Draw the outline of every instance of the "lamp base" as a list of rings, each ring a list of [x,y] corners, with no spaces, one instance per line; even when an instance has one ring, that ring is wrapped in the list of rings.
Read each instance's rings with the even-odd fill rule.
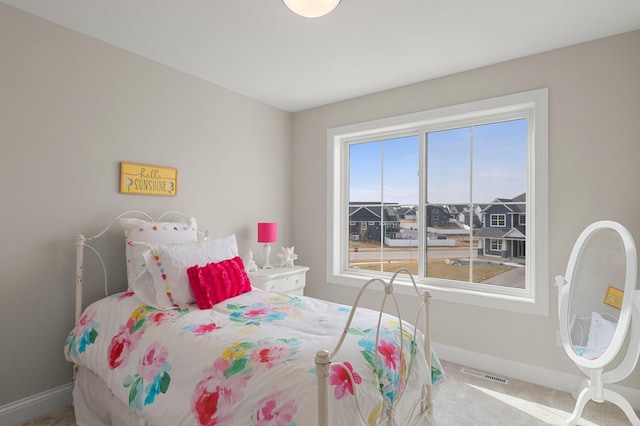
[[[264,254],[265,262],[263,266],[263,269],[273,269],[273,267],[270,263],[270,259],[271,248],[269,243],[265,243],[263,249]]]

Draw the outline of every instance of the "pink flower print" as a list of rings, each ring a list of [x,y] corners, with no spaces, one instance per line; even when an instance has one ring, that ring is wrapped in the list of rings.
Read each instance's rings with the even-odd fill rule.
[[[216,424],[219,419],[217,415],[219,402],[224,402],[219,400],[225,396],[221,391],[220,388],[216,388],[212,391],[199,385],[196,390],[192,399],[192,412],[199,425],[208,426],[212,426]]]
[[[382,340],[379,345],[378,348],[379,353],[383,356],[387,368],[395,370],[397,368],[397,364],[399,357],[399,355],[397,351],[397,347],[391,342],[384,340]]]
[[[179,312],[172,310],[170,311],[166,311],[154,312],[150,314],[147,318],[148,321],[156,325],[163,324],[179,316]]]
[[[120,301],[133,296],[136,293],[132,292],[125,292],[117,296],[116,300],[119,301]]]
[[[201,336],[219,329],[221,327],[218,327],[216,323],[212,323],[208,324],[201,324],[196,327],[191,331],[197,336]]]
[[[266,368],[270,368],[274,366],[278,361],[287,357],[289,353],[289,349],[287,345],[283,344],[277,344],[268,344],[261,348],[258,348],[251,353],[251,360],[266,366]]]
[[[192,396],[191,405],[192,413],[199,425],[208,426],[212,426],[218,424],[234,424],[233,419],[233,409],[235,404],[243,398],[247,382],[251,376],[241,374],[225,377],[223,369],[218,368],[219,366],[215,366],[207,371],[208,376],[204,377],[197,385]]]
[[[250,317],[258,317],[266,315],[267,313],[266,309],[251,309],[253,310],[248,310],[245,312],[245,316]]]
[[[119,333],[113,337],[109,346],[107,355],[110,369],[115,369],[121,366],[123,367],[127,365],[130,352],[136,348],[143,334],[143,331],[131,333],[129,325],[125,325],[120,328]]]
[[[74,334],[77,336],[82,336],[95,319],[96,312],[92,310],[84,313],[81,317],[72,332]]]
[[[70,358],[74,359],[82,353],[86,351],[87,347],[94,343],[98,336],[98,329],[101,325],[95,320],[96,316],[96,311],[91,309],[85,312],[79,319],[74,328],[67,338],[65,345],[67,345],[67,353]]]
[[[218,372],[223,372],[227,370],[230,367],[232,359],[222,358],[222,357],[216,359],[213,364],[212,370]]]
[[[297,413],[297,406],[295,400],[286,397],[286,394],[280,390],[272,393],[266,397],[260,400],[258,404],[259,408],[255,414],[254,426],[288,426],[293,420],[294,415]]]
[[[126,326],[120,328],[120,332],[115,336],[112,339],[108,349],[108,354],[109,368],[113,370],[121,366],[121,365],[126,366],[128,362],[128,358],[132,348],[131,336]]]
[[[353,385],[347,372],[343,366],[339,365],[333,365],[331,368],[331,372],[329,378],[329,383],[336,386],[334,391],[336,399],[340,399],[345,396],[347,391],[352,395],[354,395]],[[356,384],[360,384],[362,380],[360,375],[354,371],[350,363],[348,362],[344,362],[344,366],[350,371]]]
[[[168,354],[168,349],[163,345],[156,341],[147,348],[147,350],[141,359],[139,365],[139,375],[146,381],[152,381],[155,377],[162,369],[166,363]]]

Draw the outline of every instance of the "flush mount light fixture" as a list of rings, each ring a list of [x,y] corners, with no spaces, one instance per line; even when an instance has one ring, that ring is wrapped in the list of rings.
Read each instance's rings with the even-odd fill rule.
[[[339,4],[340,0],[283,0],[286,6],[295,13],[301,16],[311,18],[320,17],[325,15],[332,11]]]

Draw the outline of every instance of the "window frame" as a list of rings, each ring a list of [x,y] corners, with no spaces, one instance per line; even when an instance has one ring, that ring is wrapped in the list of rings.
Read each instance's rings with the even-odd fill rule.
[[[496,227],[501,228],[506,227],[506,214],[491,214],[490,217],[490,227]],[[494,222],[494,217],[495,219],[495,225]]]
[[[528,176],[527,183],[527,233],[526,248],[527,258],[526,279],[528,284],[526,289],[511,289],[479,284],[451,286],[447,281],[434,278],[421,278],[417,280],[419,286],[429,289],[434,299],[504,310],[545,316],[549,314],[548,205],[548,89],[544,88],[499,97],[332,128],[327,130],[327,251],[326,278],[328,283],[359,287],[373,276],[386,277],[383,273],[346,269],[342,266],[348,263],[348,247],[344,242],[349,235],[348,201],[348,177],[348,148],[350,144],[377,138],[394,137],[418,134],[421,139],[421,151],[424,145],[422,140],[426,132],[487,123],[487,120],[504,121],[518,117],[527,119],[530,138],[527,145]],[[408,295],[415,294],[407,281],[401,280],[397,292]],[[421,178],[419,208],[425,205],[423,183]],[[426,234],[420,231],[419,246],[425,247]],[[422,214],[419,229],[426,229],[426,214]],[[421,172],[425,170],[424,156],[421,152],[420,166]]]
[[[504,250],[505,244],[505,243],[504,239],[500,239],[492,238],[489,241],[490,250],[493,251],[500,251]]]
[[[518,223],[519,225],[526,226],[526,214],[518,214]]]

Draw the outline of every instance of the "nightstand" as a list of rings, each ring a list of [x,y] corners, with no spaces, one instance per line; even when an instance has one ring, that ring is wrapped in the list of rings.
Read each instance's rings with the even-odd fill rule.
[[[283,267],[268,269],[260,269],[257,271],[247,272],[252,286],[260,289],[285,293],[292,295],[303,295],[305,284],[305,277],[309,267],[294,265],[294,268]]]

